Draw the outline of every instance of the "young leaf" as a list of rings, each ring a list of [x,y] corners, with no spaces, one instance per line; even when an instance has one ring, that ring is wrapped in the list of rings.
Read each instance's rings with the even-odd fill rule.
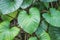
[[[43,16],[47,22],[56,27],[60,27],[60,21],[59,23],[60,19],[60,11],[57,10],[53,8],[50,9],[50,14],[48,13],[44,13]]]
[[[39,27],[36,32],[35,34],[36,34],[39,39],[40,40],[50,40],[50,38],[49,34],[44,31],[41,27]]]
[[[22,9],[24,9],[28,7],[32,4],[34,0],[24,0],[21,6]]]
[[[37,37],[31,37],[27,40],[37,40]]]
[[[23,1],[24,0],[12,0],[14,1],[8,0],[0,0],[0,9],[3,14],[7,14],[15,11],[20,7]]]
[[[58,0],[41,0],[39,1],[46,2],[53,2]]]
[[[29,11],[29,14],[27,14],[27,12],[23,10],[24,11],[21,11],[18,17],[18,21],[19,27],[20,25],[22,29],[28,33],[31,34],[36,31],[36,30],[38,27],[40,20],[40,13],[38,9],[33,7],[33,9],[32,7]]]
[[[12,13],[10,13],[7,15],[3,15],[1,16],[2,20],[10,21],[14,19],[16,17],[17,13],[17,11],[16,11]]]
[[[9,25],[9,22],[7,21],[5,21],[1,23],[0,26],[0,40],[13,40],[17,34],[18,34],[20,29],[16,27],[14,27],[10,29],[8,25]],[[3,29],[3,30],[2,31],[2,29]]]

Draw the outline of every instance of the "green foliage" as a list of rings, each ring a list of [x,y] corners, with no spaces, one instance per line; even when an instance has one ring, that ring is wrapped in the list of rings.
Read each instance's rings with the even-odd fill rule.
[[[18,34],[20,29],[14,26],[14,27],[10,29],[9,26],[10,23],[7,21],[5,21],[1,23],[0,26],[0,40],[13,40],[17,34]]]
[[[50,26],[49,29],[49,31],[48,32],[51,38],[51,40],[60,40],[60,28],[56,27],[54,27]]]
[[[43,16],[47,22],[54,26],[59,27],[60,27],[60,21],[59,23],[60,19],[60,11],[57,10],[53,8],[50,8],[50,13],[44,13]]]
[[[10,21],[14,19],[17,15],[18,12],[16,11],[12,13],[10,13],[7,15],[1,15],[2,20],[6,20]]]
[[[37,40],[37,38],[35,37],[30,37],[29,40]]]
[[[32,4],[34,0],[24,0],[21,6],[22,9],[26,9],[28,7]]]
[[[1,0],[0,3],[0,9],[3,14],[7,14],[15,11],[20,7],[23,1],[24,0],[13,0],[15,1],[7,0]]]
[[[22,29],[28,33],[31,34],[36,31],[36,30],[38,27],[40,20],[40,14],[38,9],[36,8],[32,8],[29,10],[29,14],[27,14],[27,12],[23,10],[23,11],[20,12],[18,17],[18,21],[19,27],[20,25]]]
[[[38,28],[35,34],[36,34],[39,39],[40,40],[50,40],[50,37],[48,33],[46,32],[45,32],[44,28],[42,28],[41,26],[39,27]]]
[[[43,30],[47,31],[48,25],[44,20],[42,20],[40,26]]]
[[[58,1],[56,0],[41,0],[40,1],[45,2],[49,2]]]
[[[30,38],[26,40],[60,40],[60,1],[58,0],[0,0],[0,40],[14,40],[15,38],[18,34],[18,33],[21,34],[19,33],[21,28],[24,32],[24,33],[28,34],[27,33],[31,36],[28,37]]]

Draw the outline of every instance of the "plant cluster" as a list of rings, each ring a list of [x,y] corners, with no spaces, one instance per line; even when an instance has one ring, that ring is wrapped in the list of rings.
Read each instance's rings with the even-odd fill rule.
[[[30,35],[31,36],[27,39],[25,40],[60,40],[60,0],[0,0],[0,40],[15,40],[15,37],[22,32],[20,31],[22,30],[26,33]],[[25,39],[20,39],[23,40]]]

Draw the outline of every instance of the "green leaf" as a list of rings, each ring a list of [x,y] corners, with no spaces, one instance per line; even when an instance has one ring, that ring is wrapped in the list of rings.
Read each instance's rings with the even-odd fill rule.
[[[58,0],[41,0],[39,1],[46,2],[53,2]]]
[[[14,1],[10,0],[0,0],[0,9],[3,14],[7,14],[15,11],[20,7],[23,1],[24,0],[12,0]]]
[[[35,33],[39,39],[40,40],[50,40],[50,37],[48,33],[44,31],[41,27],[38,27],[37,31]]]
[[[27,40],[38,40],[37,37],[31,37]]]
[[[0,40],[13,40],[17,34],[18,34],[20,29],[16,27],[15,26],[10,29],[8,25],[9,25],[9,22],[7,21],[5,21],[1,23],[0,26]],[[2,31],[2,29],[3,29],[3,30]]]
[[[33,0],[24,0],[21,6],[22,9],[25,9],[30,6],[33,2]]]
[[[27,12],[23,10],[23,11],[20,12],[18,17],[18,21],[19,27],[20,25],[22,29],[28,33],[31,34],[36,31],[36,30],[38,27],[40,20],[40,13],[38,9],[33,7],[33,9],[32,7],[29,11],[29,14],[27,14]]]
[[[1,16],[2,20],[6,21],[4,20],[9,21],[10,21],[14,19],[17,15],[17,11],[15,11],[15,12],[7,14],[8,15],[3,15]]]
[[[38,1],[32,4],[40,10],[45,10],[43,9],[48,8],[48,4],[46,3],[40,2]]]
[[[42,20],[40,26],[43,30],[47,31],[48,25],[44,20]]]
[[[0,23],[0,32],[2,32],[6,30],[6,29],[10,27],[9,26],[10,22],[7,21],[3,21],[5,22]]]
[[[60,27],[60,21],[59,23],[60,19],[60,11],[57,10],[53,8],[50,9],[50,14],[48,13],[44,13],[43,16],[48,23],[56,27]]]
[[[48,9],[49,7],[49,3],[48,2],[44,2],[45,7]]]
[[[4,40],[12,40],[16,37],[14,36],[18,36],[16,35],[18,34],[20,29],[16,28],[18,27],[14,27],[10,29],[5,31],[4,33],[3,31],[5,38],[4,36]]]
[[[60,40],[60,28],[56,27],[54,27],[50,26],[48,31],[50,35],[51,39],[52,40]]]

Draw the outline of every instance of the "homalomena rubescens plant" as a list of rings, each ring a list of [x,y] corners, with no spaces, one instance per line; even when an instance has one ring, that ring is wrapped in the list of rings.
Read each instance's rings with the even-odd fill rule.
[[[29,33],[27,34],[31,35],[27,40],[60,40],[60,0],[0,0],[0,20],[1,18],[0,23],[0,40],[14,40],[15,37],[19,34],[20,34],[21,30],[20,32],[21,29],[25,31],[23,32]],[[12,20],[16,20],[18,22],[15,22],[15,25],[11,24]],[[34,37],[33,35],[34,33],[35,35]],[[13,25],[13,27],[10,26]]]

